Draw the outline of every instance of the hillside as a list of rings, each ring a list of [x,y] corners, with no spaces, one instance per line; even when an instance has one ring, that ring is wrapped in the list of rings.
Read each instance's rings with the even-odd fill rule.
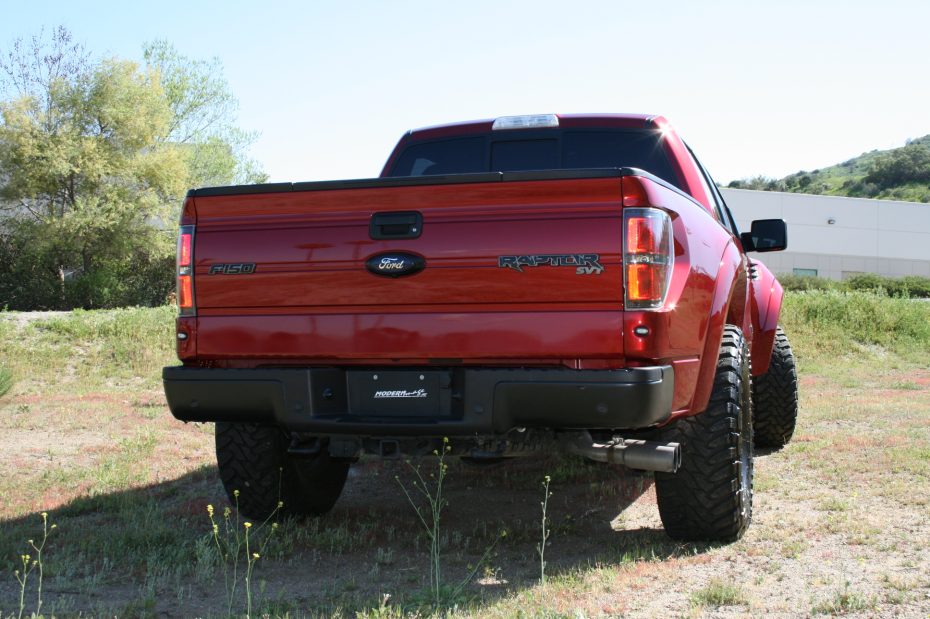
[[[887,199],[921,202],[930,202],[930,134],[908,142],[905,146],[888,150],[874,150],[833,166],[811,171],[800,171],[780,179],[774,179],[761,176],[732,182],[727,186],[734,188]]]

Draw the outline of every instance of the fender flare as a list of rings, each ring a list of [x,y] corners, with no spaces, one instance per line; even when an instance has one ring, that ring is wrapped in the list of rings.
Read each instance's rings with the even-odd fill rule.
[[[758,317],[752,316],[758,324],[754,324],[755,336],[752,341],[751,349],[752,371],[753,376],[758,376],[766,373],[769,367],[784,296],[784,289],[771,272],[760,262],[755,262],[758,286],[754,286],[753,293],[758,311]]]
[[[725,325],[731,320],[736,320],[738,325],[742,328],[746,337],[751,337],[747,330],[751,324],[745,305],[745,299],[739,307],[734,307],[735,295],[738,290],[745,290],[747,275],[742,263],[742,255],[732,240],[724,250],[717,275],[710,310],[696,386],[689,408],[689,415],[697,414],[705,410],[709,402],[713,386],[713,382]]]

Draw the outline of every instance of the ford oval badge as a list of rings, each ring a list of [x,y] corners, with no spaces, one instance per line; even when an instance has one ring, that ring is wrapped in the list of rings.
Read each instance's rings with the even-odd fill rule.
[[[425,259],[421,256],[403,252],[391,252],[374,255],[366,261],[366,267],[368,271],[376,275],[388,277],[398,277],[412,275],[424,269],[426,264]]]

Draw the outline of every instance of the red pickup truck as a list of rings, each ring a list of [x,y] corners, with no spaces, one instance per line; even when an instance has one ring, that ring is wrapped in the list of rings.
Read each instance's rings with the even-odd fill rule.
[[[342,490],[350,464],[362,455],[429,455],[447,440],[451,453],[477,462],[540,450],[561,449],[597,460],[655,472],[658,506],[667,533],[678,539],[737,540],[752,519],[753,445],[778,446],[790,439],[797,413],[797,381],[791,349],[778,324],[783,289],[765,266],[746,254],[784,249],[787,231],[782,220],[760,220],[741,235],[712,179],[663,117],[642,115],[538,115],[509,117],[421,129],[404,134],[377,179],[192,189],[183,206],[178,247],[177,350],[182,366],[164,368],[163,379],[170,410],[181,421],[216,422],[216,448],[221,478],[228,492],[238,489],[240,510],[255,518],[271,512],[280,498],[291,514],[317,514],[330,510]]]

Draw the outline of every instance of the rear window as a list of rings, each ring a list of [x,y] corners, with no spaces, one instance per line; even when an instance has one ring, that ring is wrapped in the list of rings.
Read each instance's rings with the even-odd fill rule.
[[[395,164],[390,176],[416,176],[487,172],[484,137],[453,139],[416,144],[406,149]]]
[[[635,130],[617,130],[557,131],[548,130],[544,136],[537,133],[530,138],[522,139],[513,132],[476,137],[448,139],[413,144],[400,155],[389,174],[394,177],[468,173],[474,172],[633,167],[642,169],[677,186],[679,182],[662,147],[659,134],[653,131]]]
[[[491,171],[500,171],[545,170],[560,168],[560,160],[559,141],[554,139],[546,140],[521,140],[499,141],[492,143],[491,152]]]

